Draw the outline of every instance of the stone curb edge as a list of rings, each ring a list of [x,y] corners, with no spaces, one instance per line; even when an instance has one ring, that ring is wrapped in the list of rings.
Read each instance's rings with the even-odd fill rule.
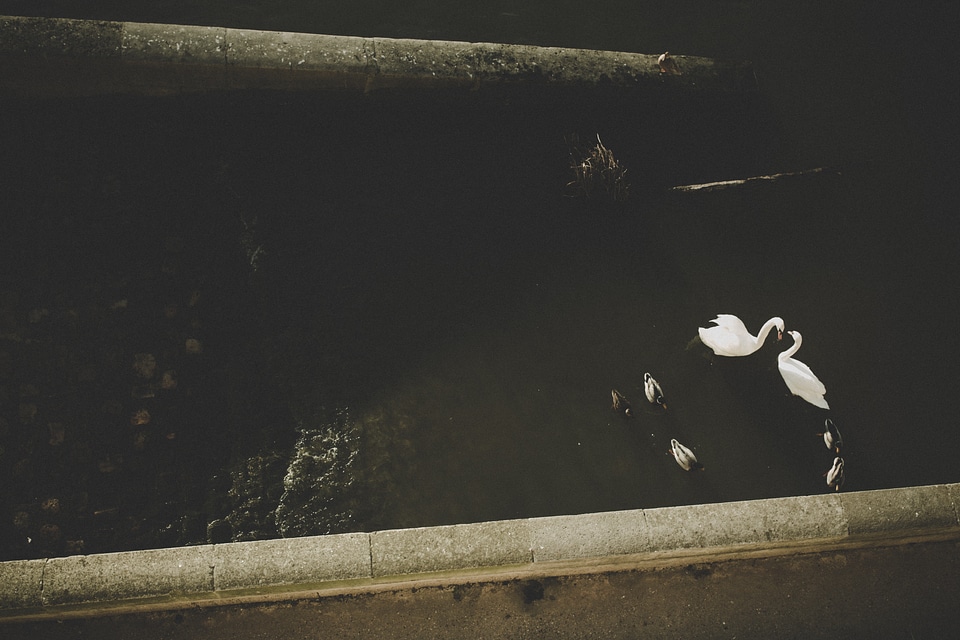
[[[307,585],[313,591],[405,581],[463,570],[537,568],[565,563],[607,565],[619,558],[689,550],[781,548],[799,544],[834,543],[880,536],[907,537],[925,532],[960,532],[960,484],[936,485],[836,494],[549,517],[335,535],[6,562],[0,563],[0,619],[83,604],[174,600],[188,596],[198,600],[248,596]]]
[[[9,59],[0,69],[0,89],[27,95],[96,95],[108,93],[160,94],[241,89],[349,89],[367,91],[383,88],[417,88],[531,82],[606,84],[660,88],[685,88],[746,92],[758,89],[751,63],[675,55],[683,74],[660,76],[658,55],[523,45],[325,35],[182,25],[0,16],[0,59]]]

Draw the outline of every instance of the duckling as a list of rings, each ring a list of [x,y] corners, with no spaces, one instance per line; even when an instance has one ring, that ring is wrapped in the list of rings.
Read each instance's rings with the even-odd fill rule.
[[[671,448],[669,452],[673,455],[680,467],[687,471],[696,470],[703,470],[704,466],[698,461],[694,453],[688,448],[680,443],[675,439],[671,439]]]
[[[629,402],[618,390],[614,389],[611,391],[612,403],[612,409],[618,413],[624,418],[632,418],[633,416],[632,408]]]
[[[644,387],[646,397],[651,404],[660,405],[662,408],[667,409],[662,390],[659,384],[649,373],[644,373]]]
[[[834,460],[832,467],[824,474],[827,486],[834,489],[835,491],[839,491],[844,481],[844,462],[842,458],[838,456]]]
[[[831,419],[827,418],[825,421],[825,429],[823,433],[815,434],[823,437],[824,442],[828,450],[834,451],[839,454],[843,443],[841,435],[839,431]]]

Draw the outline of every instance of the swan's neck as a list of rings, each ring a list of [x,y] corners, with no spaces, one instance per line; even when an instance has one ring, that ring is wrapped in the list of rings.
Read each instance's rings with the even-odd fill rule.
[[[762,344],[765,340],[770,331],[776,326],[777,320],[776,318],[772,318],[767,321],[763,325],[757,335],[756,340],[758,344]]]
[[[778,359],[782,361],[787,359],[793,356],[799,349],[801,345],[801,339],[799,335],[794,338],[794,344],[788,349],[779,354]]]

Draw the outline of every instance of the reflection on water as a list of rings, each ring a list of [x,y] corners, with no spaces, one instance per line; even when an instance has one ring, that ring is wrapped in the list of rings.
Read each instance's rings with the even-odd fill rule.
[[[508,92],[343,97],[270,95],[25,104],[4,120],[4,163],[16,173],[8,204],[11,233],[3,239],[1,372],[4,553],[15,557],[822,493],[832,457],[817,435],[829,414],[844,433],[848,490],[958,481],[951,455],[930,456],[929,451],[955,451],[956,382],[956,339],[933,329],[956,313],[956,298],[918,289],[935,273],[949,292],[956,260],[951,239],[930,234],[935,220],[917,216],[907,230],[897,226],[914,193],[906,180],[855,172],[706,193],[667,193],[669,185],[762,172],[764,133],[745,126],[759,117],[752,104],[670,103],[677,129],[652,126],[636,116],[663,105],[628,92]],[[717,313],[737,313],[753,331],[774,314],[805,336],[799,356],[827,383],[830,414],[789,395],[777,371],[774,339],[748,358],[715,358],[694,337]],[[568,134],[599,134],[635,180],[629,201],[614,210],[566,197]],[[671,437],[692,448],[707,470],[687,474],[667,454]],[[654,408],[643,399],[643,373],[649,371],[663,384],[669,410]],[[612,387],[631,399],[638,416],[626,422],[609,408]]]

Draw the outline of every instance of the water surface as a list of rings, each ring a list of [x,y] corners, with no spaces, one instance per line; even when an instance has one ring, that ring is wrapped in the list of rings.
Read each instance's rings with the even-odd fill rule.
[[[815,434],[830,415],[845,433],[848,491],[956,481],[957,340],[949,325],[957,313],[956,227],[921,125],[897,120],[920,93],[901,103],[880,97],[873,112],[832,105],[832,96],[861,95],[841,82],[843,69],[812,80],[781,53],[760,62],[786,64],[781,75],[766,76],[764,97],[742,103],[657,99],[620,92],[521,91],[356,97],[276,94],[5,104],[3,162],[12,179],[4,202],[1,379],[4,557],[28,557],[167,545],[822,493],[831,457]],[[788,395],[777,372],[774,340],[750,358],[713,358],[694,336],[717,313],[737,313],[753,331],[774,314],[805,336],[798,354],[828,385],[829,414]],[[601,138],[627,168],[634,190],[626,204],[613,207],[568,197],[568,134]],[[839,165],[840,173],[707,193],[670,193],[668,186],[814,166]],[[694,449],[707,470],[685,474],[665,452],[673,436]],[[643,401],[642,378],[648,370],[664,385],[669,410],[655,410]],[[591,39],[588,31],[569,38],[540,35],[540,43],[623,47],[623,39]],[[609,409],[611,387],[625,393],[639,411],[625,422]],[[150,377],[137,367],[146,353],[157,365]],[[789,98],[808,95],[806,111]],[[866,73],[866,96],[878,77]]]

